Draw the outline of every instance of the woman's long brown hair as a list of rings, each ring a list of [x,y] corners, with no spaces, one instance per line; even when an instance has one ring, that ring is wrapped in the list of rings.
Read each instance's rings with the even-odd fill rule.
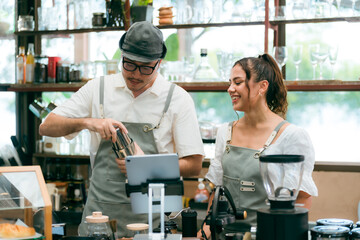
[[[266,79],[269,83],[268,89],[266,93],[266,101],[268,106],[271,111],[285,118],[287,110],[288,105],[287,98],[287,89],[284,83],[283,77],[281,72],[276,62],[269,54],[266,53],[257,57],[259,58],[251,57],[243,58],[235,62],[234,66],[239,65],[244,70],[246,74],[246,78],[245,83],[250,93],[248,81],[253,77],[254,82],[259,82]]]

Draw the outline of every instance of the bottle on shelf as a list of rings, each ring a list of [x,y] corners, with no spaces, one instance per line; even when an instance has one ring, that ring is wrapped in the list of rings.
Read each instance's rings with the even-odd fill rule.
[[[201,56],[199,65],[197,67],[194,73],[193,80],[195,82],[210,82],[219,81],[219,77],[215,70],[213,69],[209,63],[207,55],[207,49],[201,49],[201,53],[200,56]]]
[[[28,45],[28,49],[26,57],[26,72],[25,76],[26,78],[26,82],[24,83],[33,83],[34,81],[35,73],[34,69],[35,67],[34,50],[34,45],[33,43],[29,43]]]
[[[203,178],[199,178],[198,181],[199,182],[198,187],[196,190],[195,194],[194,201],[198,203],[207,203],[209,199],[209,193],[207,189],[205,188],[205,184],[203,182]]]
[[[51,159],[47,158],[46,161],[46,166],[45,179],[46,181],[50,181],[54,180],[54,178],[51,168]]]
[[[16,58],[16,62],[17,66],[16,73],[17,82],[15,83],[21,84],[25,83],[26,77],[25,73],[26,59],[25,52],[25,48],[24,46],[20,46],[19,49],[19,53]]]
[[[66,159],[65,172],[65,180],[67,181],[71,181],[73,180],[72,173],[72,169],[70,163],[70,159]]]

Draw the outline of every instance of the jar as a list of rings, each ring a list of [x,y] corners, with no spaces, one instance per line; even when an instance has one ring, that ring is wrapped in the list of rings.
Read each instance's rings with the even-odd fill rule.
[[[94,27],[101,27],[105,26],[106,19],[104,17],[104,13],[100,12],[95,12],[94,14],[93,12],[92,25]]]
[[[318,219],[316,222],[317,225],[319,226],[323,225],[324,226],[341,226],[346,227],[350,229],[353,227],[353,221],[346,219],[330,218],[326,218],[328,219]]]
[[[33,16],[29,15],[20,15],[17,23],[18,25],[18,31],[33,31],[34,29],[34,23]]]
[[[351,237],[352,240],[360,240],[360,228],[353,228],[350,233]]]
[[[349,239],[349,235],[350,229],[346,227],[338,226],[316,226],[311,229],[311,240],[347,240]]]
[[[117,60],[106,60],[106,75],[108,75],[115,74],[119,72],[118,66],[119,64]]]
[[[34,83],[46,83],[47,81],[47,75],[48,71],[47,66],[47,57],[43,56],[35,56],[35,74]]]
[[[112,240],[112,233],[109,222],[109,217],[101,214],[103,213],[101,212],[93,212],[92,215],[86,217],[85,223],[86,227],[86,236],[90,237],[94,237],[97,240]]]

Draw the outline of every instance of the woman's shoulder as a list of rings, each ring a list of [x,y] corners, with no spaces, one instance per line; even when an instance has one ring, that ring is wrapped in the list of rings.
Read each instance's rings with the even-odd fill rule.
[[[306,130],[302,127],[298,126],[294,124],[289,124],[282,133],[279,137],[278,142],[284,143],[291,144],[295,142],[311,142],[310,137],[310,136]]]
[[[290,123],[285,129],[283,133],[286,135],[291,136],[295,136],[304,135],[308,135],[307,131],[303,128],[297,125]]]

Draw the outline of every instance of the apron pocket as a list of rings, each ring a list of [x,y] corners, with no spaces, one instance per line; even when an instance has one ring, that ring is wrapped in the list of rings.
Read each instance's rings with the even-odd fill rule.
[[[120,182],[125,182],[126,179],[125,174],[121,173],[120,169],[115,160],[115,157],[113,160],[107,161],[107,167],[106,172],[107,172],[106,176],[105,176],[107,180],[111,181]]]

